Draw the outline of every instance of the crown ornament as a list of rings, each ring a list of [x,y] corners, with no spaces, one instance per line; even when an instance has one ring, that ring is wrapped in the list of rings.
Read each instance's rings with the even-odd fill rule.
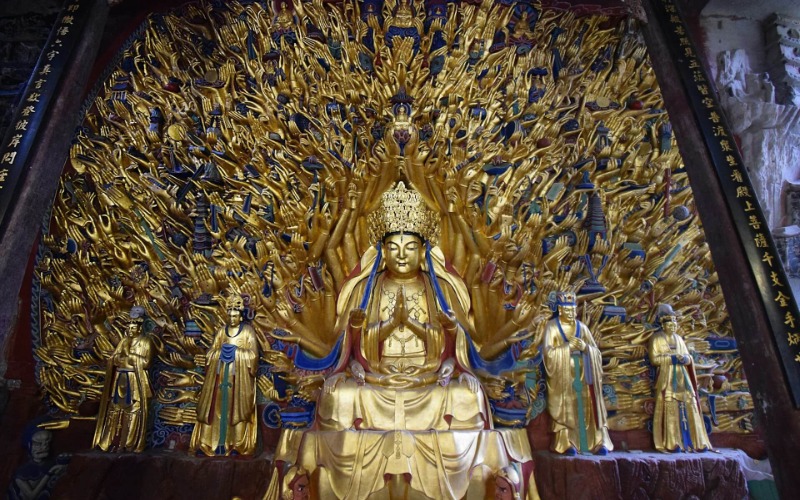
[[[244,299],[240,295],[236,294],[229,297],[225,300],[226,309],[230,310],[231,309],[244,310]]]
[[[554,293],[550,296],[551,308],[554,310],[561,306],[576,306],[577,302],[575,293],[567,291],[559,291]]]
[[[427,206],[420,193],[413,189],[408,189],[403,181],[398,181],[393,189],[384,192],[381,196],[379,205],[368,217],[370,238],[373,243],[379,242],[387,235],[395,233],[410,233],[415,234],[435,245],[437,239],[439,226],[437,214]]]

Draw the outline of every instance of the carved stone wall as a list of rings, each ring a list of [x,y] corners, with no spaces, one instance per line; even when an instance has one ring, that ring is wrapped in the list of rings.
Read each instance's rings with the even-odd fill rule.
[[[800,134],[800,108],[791,104],[778,104],[775,87],[768,74],[753,73],[748,55],[744,50],[723,51],[717,58],[718,70],[716,78],[722,104],[733,131],[736,135],[757,194],[772,230],[795,223],[786,217],[782,195],[788,184],[800,183],[800,148],[798,141]]]
[[[766,59],[768,70],[773,82],[775,82],[777,103],[800,105],[800,19],[778,14],[772,14],[765,23]]]

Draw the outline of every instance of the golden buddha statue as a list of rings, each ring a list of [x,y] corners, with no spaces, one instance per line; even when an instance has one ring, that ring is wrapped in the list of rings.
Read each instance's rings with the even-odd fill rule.
[[[107,363],[105,383],[93,441],[93,446],[105,451],[142,452],[145,447],[145,438],[147,430],[148,400],[153,394],[147,371],[152,359],[154,347],[153,341],[143,330],[145,311],[141,306],[134,306],[130,312],[130,320],[126,329],[124,338],[120,341]]]
[[[658,375],[655,386],[656,404],[653,425],[653,433],[655,448],[663,452],[692,451],[704,451],[712,448],[705,428],[697,392],[697,383],[692,357],[678,331],[677,316],[669,304],[659,304],[655,320],[661,327],[651,338],[648,345],[648,352],[651,364],[658,368]]]
[[[342,288],[337,301],[337,329],[343,332],[342,350],[334,372],[325,381],[318,401],[316,419],[310,431],[284,430],[275,460],[309,469],[312,491],[321,498],[365,498],[375,493],[381,498],[462,498],[468,489],[492,490],[493,472],[512,463],[523,464],[530,480],[526,498],[537,498],[528,439],[524,429],[493,430],[491,410],[481,384],[473,374],[469,363],[470,299],[465,283],[447,266],[440,248],[431,245],[438,229],[438,215],[427,207],[421,195],[398,181],[396,187],[382,194],[378,208],[368,216],[370,236],[377,244],[369,249]]]
[[[259,360],[258,343],[254,328],[241,320],[244,307],[243,299],[239,295],[229,298],[227,305],[227,324],[218,330],[207,354],[197,356],[196,365],[205,367],[205,377],[197,405],[197,421],[191,437],[190,450],[199,451],[209,456],[238,454],[243,455],[253,455],[257,441],[256,378]]]
[[[350,336],[351,352],[341,372],[327,380],[319,405],[320,428],[327,430],[360,429],[385,430],[416,430],[486,429],[491,420],[484,395],[476,378],[470,373],[465,352],[458,353],[459,324],[467,324],[465,309],[469,310],[469,298],[465,285],[445,271],[440,258],[441,281],[423,272],[423,265],[437,267],[432,256],[426,263],[426,241],[433,237],[437,225],[433,213],[425,209],[421,196],[401,184],[384,196],[381,208],[371,214],[370,221],[374,239],[383,236],[377,254],[370,252],[362,259],[361,272],[344,285],[338,300],[337,312],[351,311],[339,317],[349,321],[339,325]],[[384,261],[385,269],[380,269],[380,260]],[[459,347],[466,348],[463,339]]]
[[[545,325],[542,353],[547,377],[547,407],[552,420],[552,430],[555,434],[551,446],[554,452],[574,455],[579,451],[583,453],[592,452],[599,454],[606,454],[613,449],[607,428],[607,415],[602,394],[602,356],[588,327],[576,319],[576,303],[574,293],[558,292],[556,296],[557,315]]]

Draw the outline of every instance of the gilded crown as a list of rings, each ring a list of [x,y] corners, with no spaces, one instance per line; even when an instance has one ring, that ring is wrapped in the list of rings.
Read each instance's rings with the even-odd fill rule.
[[[244,302],[243,298],[239,295],[233,295],[226,300],[226,309],[230,310],[231,309],[244,310]]]
[[[577,304],[576,297],[575,293],[561,291],[556,294],[556,299],[555,304],[558,306],[573,306]]]
[[[429,209],[421,195],[415,190],[406,188],[404,182],[398,181],[394,188],[385,192],[381,197],[379,205],[376,210],[369,214],[368,218],[370,237],[373,242],[381,241],[388,234],[404,232],[416,234],[423,239],[435,244],[438,233],[438,216],[433,210]]]

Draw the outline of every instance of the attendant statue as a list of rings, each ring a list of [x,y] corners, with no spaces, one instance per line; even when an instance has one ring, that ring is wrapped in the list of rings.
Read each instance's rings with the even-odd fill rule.
[[[705,428],[697,392],[697,382],[692,357],[678,331],[677,317],[672,307],[667,304],[660,304],[655,318],[661,329],[650,338],[648,349],[651,364],[659,369],[655,386],[656,402],[653,424],[654,447],[661,452],[704,451],[712,448]]]
[[[153,358],[154,345],[150,335],[144,332],[145,310],[140,306],[134,306],[130,312],[130,319],[124,336],[107,362],[104,388],[94,436],[93,446],[105,451],[142,452],[145,448],[149,405],[149,399],[153,394],[147,371]]]
[[[8,487],[7,496],[9,500],[48,500],[57,480],[62,476],[66,469],[69,456],[65,454],[58,456],[55,461],[49,460],[52,435],[51,431],[34,427],[27,433],[26,444],[29,451],[31,460],[17,469],[14,474]]]
[[[613,449],[607,428],[607,416],[602,394],[602,361],[601,354],[588,327],[576,319],[576,303],[574,293],[558,292],[556,296],[556,315],[545,325],[543,345],[544,364],[547,376],[547,407],[552,420],[553,441],[551,447],[555,452],[570,454],[593,452],[597,454],[606,454]]]
[[[491,419],[484,394],[469,368],[462,326],[468,324],[465,310],[469,310],[469,298],[464,282],[445,270],[442,256],[426,245],[435,232],[435,214],[426,208],[419,194],[406,188],[402,182],[382,198],[380,208],[371,214],[370,225],[373,237],[382,243],[366,253],[357,274],[344,285],[337,304],[341,327],[351,345],[349,355],[343,357],[338,373],[326,380],[319,406],[319,425],[324,430],[360,429],[365,430],[411,430],[415,431],[490,428]]]
[[[217,331],[211,347],[206,355],[197,356],[196,363],[200,366],[205,366],[205,377],[197,405],[197,421],[191,437],[190,449],[209,456],[220,455],[253,455],[257,440],[256,379],[259,357],[257,336],[252,326],[243,322],[244,305],[241,296],[233,296],[227,302],[227,323]]]

